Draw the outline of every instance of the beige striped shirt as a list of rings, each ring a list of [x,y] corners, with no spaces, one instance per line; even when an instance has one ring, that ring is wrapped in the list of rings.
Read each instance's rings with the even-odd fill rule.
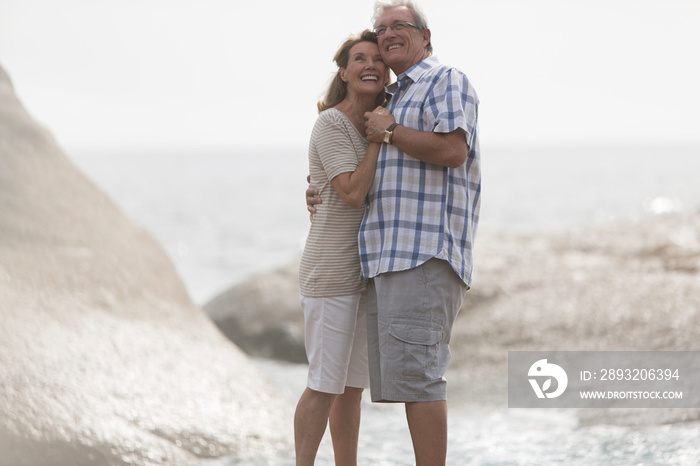
[[[316,206],[317,212],[314,216],[301,260],[299,274],[300,289],[303,296],[314,297],[344,296],[356,293],[364,289],[366,283],[361,278],[361,274],[358,249],[358,232],[365,209],[354,209],[346,205],[332,186],[331,180],[341,173],[354,172],[366,153],[368,143],[343,113],[332,108],[320,113],[312,132],[309,148],[309,160],[311,184],[319,189],[323,203]]]

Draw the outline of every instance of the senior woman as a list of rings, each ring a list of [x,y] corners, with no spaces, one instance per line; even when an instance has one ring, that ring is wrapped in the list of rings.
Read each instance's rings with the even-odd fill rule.
[[[318,105],[319,115],[312,132],[309,149],[310,182],[319,189],[323,204],[317,206],[300,264],[299,274],[301,301],[305,319],[305,339],[309,368],[307,386],[297,405],[294,421],[297,465],[313,465],[327,423],[330,427],[336,464],[356,464],[362,390],[369,387],[366,332],[365,291],[366,284],[361,278],[358,247],[358,232],[363,215],[365,198],[373,181],[380,144],[366,141],[364,113],[373,110],[385,100],[384,88],[388,81],[388,68],[381,59],[375,34],[367,30],[358,36],[350,38],[341,45],[334,58],[338,70],[323,99]]]

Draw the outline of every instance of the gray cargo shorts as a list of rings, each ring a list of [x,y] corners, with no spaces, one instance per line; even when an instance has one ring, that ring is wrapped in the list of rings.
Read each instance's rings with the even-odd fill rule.
[[[449,343],[453,324],[468,288],[445,260],[432,259],[418,267],[404,271],[381,274],[369,281],[367,300],[367,324],[371,399],[375,402],[422,402],[446,400],[446,382],[444,375],[450,360]]]

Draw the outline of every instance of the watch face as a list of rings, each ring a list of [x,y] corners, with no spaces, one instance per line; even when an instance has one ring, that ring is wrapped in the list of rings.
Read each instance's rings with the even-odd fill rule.
[[[383,141],[388,144],[391,138],[391,133],[389,131],[385,131],[384,137]]]

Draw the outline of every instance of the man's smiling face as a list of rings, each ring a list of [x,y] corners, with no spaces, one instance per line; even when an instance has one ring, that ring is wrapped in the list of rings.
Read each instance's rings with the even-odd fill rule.
[[[380,52],[385,62],[394,72],[398,76],[428,56],[426,47],[430,40],[430,29],[419,30],[414,27],[409,26],[397,31],[390,27],[386,28],[385,32],[377,37]],[[415,20],[410,9],[404,6],[386,9],[377,20],[374,29],[394,25],[397,21],[401,22],[415,24]]]

